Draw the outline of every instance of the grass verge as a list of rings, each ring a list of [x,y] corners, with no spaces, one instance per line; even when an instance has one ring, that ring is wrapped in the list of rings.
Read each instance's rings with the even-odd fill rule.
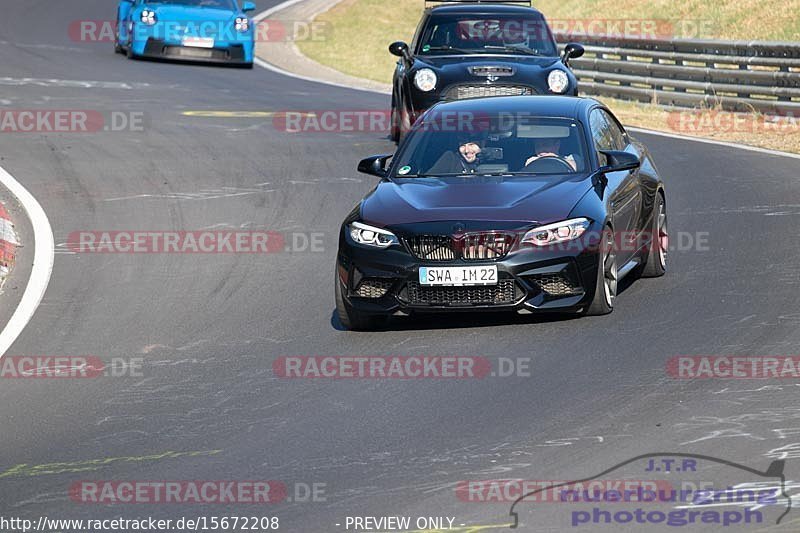
[[[661,21],[659,28],[668,28],[678,37],[736,39],[795,40],[800,33],[800,0],[788,0],[776,13],[775,6],[762,0],[680,0],[569,0],[537,0],[534,4],[555,24],[573,25],[576,30],[584,21],[617,20]],[[310,58],[348,74],[389,84],[396,60],[387,50],[388,44],[396,40],[410,41],[423,9],[423,0],[345,0],[316,18],[332,29],[324,41],[298,41],[299,50]],[[716,110],[699,110],[690,115],[680,108],[668,109],[657,106],[603,98],[626,125],[674,133],[729,141],[778,150],[800,153],[800,118],[789,117],[777,123],[760,114],[731,114]]]

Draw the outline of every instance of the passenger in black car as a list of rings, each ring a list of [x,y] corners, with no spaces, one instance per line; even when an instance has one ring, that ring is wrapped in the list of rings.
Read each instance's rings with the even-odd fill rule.
[[[446,151],[442,155],[429,170],[428,173],[433,174],[472,174],[476,173],[478,165],[478,157],[481,152],[481,149],[478,143],[473,141],[468,141],[461,144],[457,151]]]

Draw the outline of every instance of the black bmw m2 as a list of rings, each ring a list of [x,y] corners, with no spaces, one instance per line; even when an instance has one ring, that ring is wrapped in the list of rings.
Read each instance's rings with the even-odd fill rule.
[[[348,329],[372,329],[390,316],[422,312],[511,310],[523,313],[562,312],[598,315],[610,313],[614,309],[618,281],[625,276],[655,277],[665,274],[668,243],[665,187],[645,146],[630,137],[609,109],[594,99],[556,96],[517,96],[438,103],[419,119],[395,154],[375,156],[360,161],[358,170],[381,178],[376,187],[349,213],[341,228],[336,265],[335,296],[339,321]]]

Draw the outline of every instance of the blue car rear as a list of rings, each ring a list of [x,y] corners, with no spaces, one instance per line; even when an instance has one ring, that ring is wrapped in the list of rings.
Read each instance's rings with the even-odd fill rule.
[[[231,64],[251,68],[254,60],[255,24],[245,13],[255,10],[253,2],[243,2],[240,8],[237,0],[121,0],[118,9],[115,49],[133,59],[144,57]]]

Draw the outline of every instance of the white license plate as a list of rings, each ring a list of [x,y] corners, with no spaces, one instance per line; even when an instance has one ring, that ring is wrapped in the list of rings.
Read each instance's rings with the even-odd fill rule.
[[[493,265],[487,266],[461,267],[420,267],[419,272],[419,282],[422,285],[433,286],[460,286],[483,285],[496,285],[498,281],[498,275],[497,266]]]
[[[187,47],[204,48],[214,48],[215,41],[213,38],[185,37],[182,42],[183,46]]]

